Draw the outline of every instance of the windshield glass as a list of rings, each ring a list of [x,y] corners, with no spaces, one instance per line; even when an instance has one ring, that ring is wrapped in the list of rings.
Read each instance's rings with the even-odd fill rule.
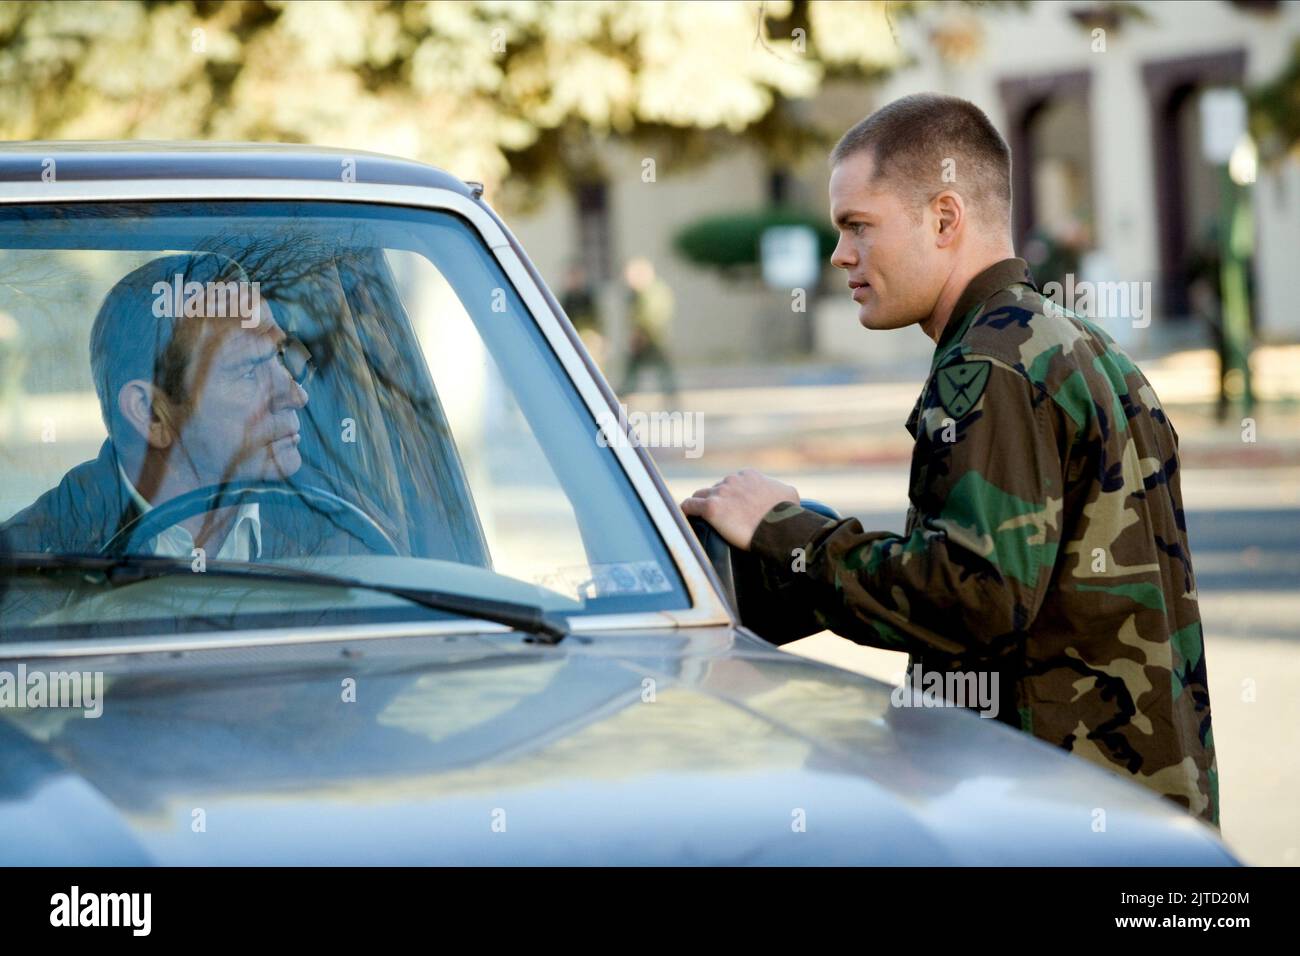
[[[0,642],[436,618],[445,614],[383,594],[290,580],[249,580],[205,571],[254,564],[331,574],[408,589],[423,588],[531,605],[566,616],[688,607],[682,582],[637,496],[524,304],[474,229],[453,214],[375,205],[291,202],[171,202],[0,205],[0,553],[165,557],[189,564],[193,574],[136,577],[126,583],[72,570],[0,570]]]

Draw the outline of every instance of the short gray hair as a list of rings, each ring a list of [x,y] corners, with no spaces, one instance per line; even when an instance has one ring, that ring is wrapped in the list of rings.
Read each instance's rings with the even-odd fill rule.
[[[186,401],[186,375],[199,321],[155,315],[156,283],[171,285],[178,274],[181,282],[218,283],[247,280],[247,275],[237,261],[220,253],[198,252],[160,257],[144,264],[118,281],[106,296],[97,313],[90,336],[90,364],[104,422],[111,437],[118,438],[122,432],[117,397],[123,385],[134,379],[150,381],[176,402]]]

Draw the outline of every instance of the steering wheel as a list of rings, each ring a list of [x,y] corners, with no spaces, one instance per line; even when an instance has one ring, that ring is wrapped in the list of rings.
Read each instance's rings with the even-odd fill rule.
[[[812,581],[793,576],[773,590],[765,582],[759,558],[752,553],[733,548],[712,526],[696,515],[687,519],[722,584],[723,594],[734,609],[741,624],[771,643],[781,646],[825,629],[812,613],[818,590]],[[804,508],[837,520],[841,517],[829,506],[811,499],[804,499],[799,503]]]
[[[171,499],[138,516],[123,527],[101,547],[100,554],[113,556],[134,553],[135,548],[172,526],[195,515],[220,508],[252,502],[274,501],[300,509],[309,509],[334,521],[340,528],[375,552],[396,556],[400,553],[397,545],[384,529],[361,508],[334,493],[312,485],[284,483],[260,479],[242,479],[196,489]]]

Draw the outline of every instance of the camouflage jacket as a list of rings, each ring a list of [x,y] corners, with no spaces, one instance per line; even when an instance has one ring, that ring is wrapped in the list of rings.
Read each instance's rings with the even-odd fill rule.
[[[1177,435],[1144,375],[1104,331],[1045,300],[1035,289],[1025,261],[1009,258],[980,273],[965,290],[935,350],[931,374],[906,425],[915,438],[905,534],[865,531],[856,519],[835,521],[786,502],[773,507],[758,527],[751,547],[767,573],[803,578],[818,623],[859,643],[911,653],[911,667],[933,672],[996,670],[1004,703],[999,719],[1089,760],[1130,776],[1215,826],[1219,823],[1218,785],[1202,633],[1178,476]]]
[[[630,319],[633,327],[652,340],[661,341],[669,333],[672,322],[674,307],[674,297],[669,285],[657,278],[650,281],[646,287],[629,295]]]

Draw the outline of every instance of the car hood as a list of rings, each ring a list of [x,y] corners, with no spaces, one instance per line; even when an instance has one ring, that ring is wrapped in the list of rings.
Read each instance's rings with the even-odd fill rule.
[[[356,642],[26,660],[27,670],[103,672],[103,714],[36,708],[0,711],[0,864],[767,864],[1232,864],[1213,830],[1143,787],[968,710],[892,706],[888,685],[786,653],[727,627],[650,632],[573,635],[555,648],[526,643],[516,635],[373,639]]]

